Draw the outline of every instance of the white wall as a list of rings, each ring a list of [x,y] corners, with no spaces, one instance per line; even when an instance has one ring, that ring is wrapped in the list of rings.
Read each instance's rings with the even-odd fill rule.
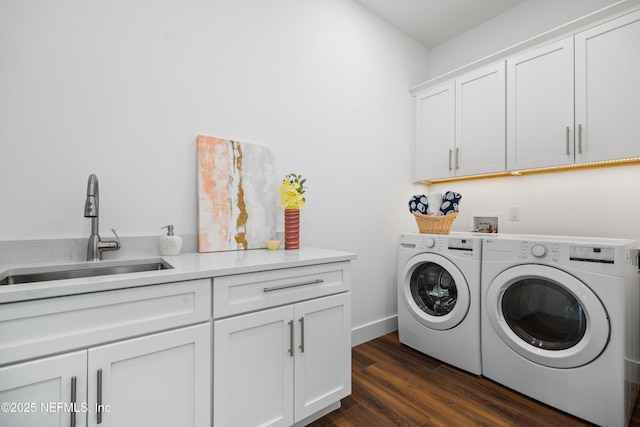
[[[603,237],[640,239],[640,198],[638,194],[638,178],[640,174],[640,165],[577,171],[527,176],[519,176],[425,186],[424,191],[432,192],[456,191],[462,193],[461,210],[451,229],[458,231],[469,231],[469,220],[473,213],[494,212],[504,215],[499,233],[535,234]],[[509,221],[509,211],[511,207],[520,207],[520,221]]]
[[[469,230],[469,216],[475,212],[493,212],[502,213],[505,220],[499,232],[633,238],[640,239],[640,200],[637,183],[640,175],[640,166],[625,166],[621,167],[530,176],[512,177],[423,186],[422,192],[440,192],[451,190],[462,193],[461,212],[453,226],[454,230],[465,231]],[[608,0],[529,0],[429,51],[429,77],[434,77],[518,43],[615,2]],[[509,207],[520,207],[521,220],[517,222],[508,221]],[[639,2],[628,0],[629,7]]]
[[[104,3],[80,0],[3,0],[0,4],[0,201],[0,240],[77,238],[89,235],[90,222],[82,216],[87,177],[95,172],[100,180],[102,234],[115,227],[123,236],[161,235],[160,227],[172,222],[178,235],[197,233],[195,140],[198,133],[271,146],[279,179],[291,171],[308,177],[307,205],[302,214],[302,244],[356,252],[353,274],[353,327],[358,327],[396,314],[395,283],[397,234],[413,225],[403,206],[413,192],[409,171],[410,103],[409,88],[421,82],[426,72],[427,50],[353,2],[342,0],[179,0],[112,0]]]

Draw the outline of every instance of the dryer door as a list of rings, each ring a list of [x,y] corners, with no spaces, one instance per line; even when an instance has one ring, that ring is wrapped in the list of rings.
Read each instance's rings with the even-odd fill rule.
[[[426,253],[415,256],[406,263],[401,273],[399,285],[401,289],[399,295],[413,317],[422,324],[430,328],[438,330],[445,330],[453,328],[464,319],[469,309],[470,301],[469,285],[460,271],[451,261],[439,255]]]
[[[494,331],[498,334],[505,344],[522,356],[540,365],[557,368],[570,368],[582,366],[590,362],[600,355],[607,345],[610,332],[610,325],[605,308],[595,293],[585,284],[573,276],[557,268],[540,265],[519,265],[506,270],[499,274],[487,288],[486,297],[486,306],[487,314]]]

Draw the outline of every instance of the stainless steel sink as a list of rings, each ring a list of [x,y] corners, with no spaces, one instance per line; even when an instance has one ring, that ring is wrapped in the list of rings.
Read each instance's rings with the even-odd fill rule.
[[[0,285],[10,285],[35,282],[50,281],[79,278],[121,274],[173,269],[171,265],[161,258],[156,259],[90,262],[68,265],[70,264],[42,267],[10,269],[0,273]]]

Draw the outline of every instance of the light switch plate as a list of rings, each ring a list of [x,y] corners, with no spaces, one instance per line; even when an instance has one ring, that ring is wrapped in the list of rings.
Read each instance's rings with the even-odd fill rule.
[[[519,221],[520,219],[520,208],[518,207],[511,207],[509,211],[509,220],[512,221]]]

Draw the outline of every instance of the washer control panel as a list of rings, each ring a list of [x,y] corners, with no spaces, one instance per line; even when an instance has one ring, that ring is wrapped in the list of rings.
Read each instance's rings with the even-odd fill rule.
[[[575,261],[579,261],[599,263],[614,264],[615,256],[615,251],[613,247],[588,246],[576,245],[572,245],[570,248],[570,260]]]
[[[442,238],[426,236],[421,236],[418,245],[418,249],[423,250],[431,249],[432,250],[441,250],[442,246]]]
[[[536,244],[531,247],[531,252],[533,256],[540,258],[540,257],[544,257],[548,252],[547,247],[541,244]]]
[[[471,239],[461,238],[449,238],[448,243],[448,249],[452,250],[456,250],[473,251],[473,243]]]
[[[573,268],[577,271],[582,271],[614,276],[624,276],[628,274],[627,267],[632,264],[636,268],[634,262],[640,262],[638,248],[638,241],[629,239],[612,239],[551,236],[515,236],[511,238],[507,236],[497,236],[483,239],[482,248],[482,262],[493,263],[503,265],[520,263],[556,266],[560,268]],[[549,237],[548,241],[538,237]]]
[[[413,233],[400,234],[399,249],[400,256],[410,255],[413,253],[432,253],[456,258],[457,259],[467,259],[476,261],[480,261],[482,254],[482,238],[474,233],[464,233],[460,232],[446,235]]]
[[[422,243],[425,248],[432,248],[434,247],[436,243],[435,239],[431,238],[427,238],[423,240]]]
[[[560,248],[558,244],[552,243],[544,243],[528,241],[523,241],[522,240],[519,259],[526,260],[532,257],[536,259],[545,259],[548,255],[551,262],[559,262],[560,258]]]

